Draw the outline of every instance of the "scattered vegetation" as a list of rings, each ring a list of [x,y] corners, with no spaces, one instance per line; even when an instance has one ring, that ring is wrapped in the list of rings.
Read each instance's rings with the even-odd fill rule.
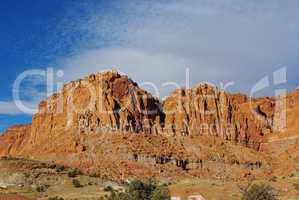
[[[68,177],[73,178],[77,177],[77,176],[82,174],[80,170],[78,169],[70,169],[68,172]]]
[[[39,185],[38,187],[37,185],[36,191],[40,193],[46,192],[48,190],[49,186],[47,185]]]
[[[56,169],[56,166],[58,166],[54,163],[50,163],[49,166],[50,169]]]
[[[276,190],[272,187],[268,185],[263,184],[257,185],[259,184],[254,184],[250,186],[244,191],[243,192],[243,196],[242,200],[278,200],[277,195],[278,197],[278,194]]]
[[[159,186],[154,182],[150,180],[146,182],[138,181],[140,180],[136,180],[126,185],[126,189],[125,192],[121,192],[115,191],[110,187],[107,187],[106,190],[109,191],[110,189],[110,195],[102,199],[106,200],[141,200],[139,199],[148,200],[170,200],[170,194],[169,189],[165,186]]]
[[[57,173],[58,172],[59,174],[59,172],[63,172],[65,170],[65,166],[61,165],[56,165],[55,169]]]
[[[83,187],[80,182],[79,180],[75,179],[74,180],[73,178],[72,183],[74,186],[74,187],[79,188]]]
[[[158,186],[154,191],[152,195],[152,196],[151,200],[166,200],[171,198],[170,195],[169,189],[165,186]]]
[[[64,198],[60,197],[56,197],[58,196],[54,197],[49,197],[48,200],[64,200]]]
[[[104,189],[105,192],[113,192],[113,188],[110,186],[106,186]]]

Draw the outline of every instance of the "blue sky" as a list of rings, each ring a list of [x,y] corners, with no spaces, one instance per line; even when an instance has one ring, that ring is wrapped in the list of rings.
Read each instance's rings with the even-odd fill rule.
[[[0,131],[1,131],[12,124],[19,123],[26,123],[30,122],[30,117],[25,115],[9,115],[11,104],[8,103],[12,101],[12,84],[19,73],[33,66],[43,66],[50,61],[43,57],[42,55],[46,48],[47,39],[44,36],[46,32],[44,25],[46,24],[56,15],[63,12],[63,6],[58,4],[59,1],[52,1],[52,5],[47,5],[38,3],[42,1],[31,1],[32,3],[28,1],[3,1],[0,5],[0,22],[1,26],[0,37],[0,71],[1,81],[0,88],[1,92],[0,97],[3,105],[1,109],[5,110],[0,116]],[[54,10],[57,12],[54,14]],[[4,104],[5,101],[8,104]]]
[[[194,85],[205,80],[215,84],[235,82],[228,90],[234,92],[238,91],[248,93],[254,84],[266,75],[271,76],[274,71],[285,66],[287,70],[287,83],[278,87],[285,87],[292,91],[299,83],[298,76],[299,70],[299,2],[295,0],[287,0],[283,1],[275,0],[227,0],[223,1],[215,0],[144,0],[83,0],[53,0],[49,1],[31,0],[13,0],[0,2],[0,73],[1,79],[0,90],[0,132],[12,124],[27,123],[31,122],[31,116],[24,114],[14,105],[12,95],[13,84],[18,75],[26,70],[35,69],[45,69],[52,67],[54,71],[63,70],[65,76],[57,78],[57,82],[65,82],[79,78],[90,73],[115,68],[127,74],[143,86],[151,91],[161,98],[174,89],[162,84],[171,81],[184,86],[186,67],[190,69],[190,84]],[[34,106],[45,97],[44,77],[31,77],[22,84],[22,99]],[[160,89],[158,94],[148,85],[143,82],[151,81]],[[273,89],[262,91],[260,95],[272,95]]]

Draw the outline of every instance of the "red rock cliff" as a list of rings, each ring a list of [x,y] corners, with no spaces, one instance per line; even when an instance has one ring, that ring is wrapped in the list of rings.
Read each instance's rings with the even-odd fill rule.
[[[31,145],[38,143],[42,140],[49,140],[49,137],[56,137],[67,132],[75,132],[79,134],[85,133],[119,131],[126,132],[133,132],[137,133],[142,132],[149,133],[156,132],[155,123],[160,121],[160,117],[162,114],[160,102],[144,90],[140,89],[137,84],[127,77],[121,75],[116,72],[110,72],[100,73],[91,75],[83,79],[66,84],[59,93],[55,94],[46,100],[40,103],[39,107],[39,111],[33,118],[31,136]]]
[[[137,84],[126,76],[118,74],[117,72],[110,71],[91,75],[83,79],[66,84],[60,91],[39,104],[39,110],[37,114],[33,116],[32,126],[25,131],[21,129],[14,131],[17,138],[22,138],[26,136],[26,141],[17,143],[25,150],[45,144],[69,133],[75,134],[111,132],[116,131],[121,132],[157,134],[176,136],[201,135],[211,135],[257,148],[263,140],[264,136],[273,131],[272,126],[274,119],[274,101],[270,98],[249,101],[245,95],[237,94],[229,94],[214,87],[207,85],[201,85],[188,90],[182,89],[174,91],[163,103],[163,109],[160,101],[144,90],[140,89]],[[76,142],[70,137],[68,141],[71,144]],[[18,148],[11,151],[16,152]],[[18,130],[22,132],[18,134]]]
[[[229,94],[214,87],[207,85],[201,85],[190,89],[181,89],[174,92],[164,101],[163,108],[166,115],[164,132],[169,134],[178,136],[199,135],[209,135],[218,137],[258,148],[259,143],[261,142],[265,134],[272,132],[273,114],[274,103],[271,99],[253,100],[249,100],[245,95],[237,94]]]
[[[28,142],[30,138],[31,125],[16,125],[6,130],[3,134],[4,135],[0,135],[0,156],[12,155],[16,156],[17,155],[22,155],[25,146]]]

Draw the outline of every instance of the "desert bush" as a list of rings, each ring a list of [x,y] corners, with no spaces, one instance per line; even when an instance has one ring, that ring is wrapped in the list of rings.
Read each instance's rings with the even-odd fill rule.
[[[75,179],[71,181],[73,182],[72,183],[74,187],[78,188],[83,187],[80,182],[79,180]]]
[[[243,192],[243,196],[242,200],[277,200],[277,191],[272,187],[268,185],[263,184],[259,185],[255,184],[249,187]]]
[[[47,185],[40,185],[36,187],[36,191],[40,193],[46,192],[48,190],[49,186]]]
[[[50,163],[48,167],[50,169],[56,169],[56,166],[58,166],[54,163]]]
[[[56,165],[55,169],[57,173],[58,172],[61,172],[65,170],[65,166],[61,165]]]
[[[139,199],[146,200],[170,200],[170,194],[168,188],[165,186],[159,186],[154,182],[150,180],[146,182],[138,181],[140,180],[136,180],[126,185],[126,188],[125,192],[117,192],[112,189],[109,196],[108,196],[103,199],[110,200],[141,200]],[[109,189],[110,191],[110,188],[106,188]]]
[[[56,197],[58,196],[54,197],[49,197],[48,200],[64,200],[64,198],[60,197]]]
[[[156,184],[151,180],[150,180],[147,182],[146,183],[138,180],[133,180],[127,187],[127,192],[132,198],[132,200],[139,200],[137,199],[150,200],[151,198],[151,196],[156,187]]]
[[[73,178],[77,177],[77,176],[82,174],[80,170],[78,169],[70,169],[68,172],[68,177]]]
[[[106,200],[133,200],[133,198],[127,193],[123,193],[125,192],[118,193],[114,191],[112,191],[110,195],[111,196],[107,196],[103,199]]]
[[[158,186],[153,192],[151,199],[152,200],[167,200],[171,198],[170,195],[169,189],[165,186]]]
[[[105,192],[110,192],[114,191],[112,187],[110,186],[106,186],[104,189]]]

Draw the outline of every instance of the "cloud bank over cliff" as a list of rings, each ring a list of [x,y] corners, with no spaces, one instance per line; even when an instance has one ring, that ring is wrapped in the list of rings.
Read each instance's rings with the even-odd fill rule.
[[[159,87],[167,81],[174,81],[184,86],[186,68],[190,68],[190,85],[196,84],[201,81],[214,82],[217,86],[221,82],[225,84],[232,81],[236,84],[230,90],[248,92],[251,86],[264,76],[269,74],[282,67],[286,66],[289,73],[289,86],[295,86],[292,75],[296,70],[298,62],[296,57],[299,50],[299,41],[297,37],[299,30],[298,15],[299,3],[295,1],[249,1],[233,0],[223,1],[187,0],[185,1],[148,1],[144,2],[132,1],[120,1],[107,5],[103,8],[100,4],[75,4],[71,6],[73,11],[69,13],[69,19],[76,19],[71,23],[65,23],[65,30],[82,32],[83,39],[75,45],[77,51],[70,56],[58,61],[58,65],[66,71],[67,80],[81,77],[82,75],[110,68],[115,68],[130,75],[139,82],[146,81],[154,82]],[[73,12],[77,9],[84,10],[83,16],[79,17]],[[174,88],[161,88],[162,96]]]

